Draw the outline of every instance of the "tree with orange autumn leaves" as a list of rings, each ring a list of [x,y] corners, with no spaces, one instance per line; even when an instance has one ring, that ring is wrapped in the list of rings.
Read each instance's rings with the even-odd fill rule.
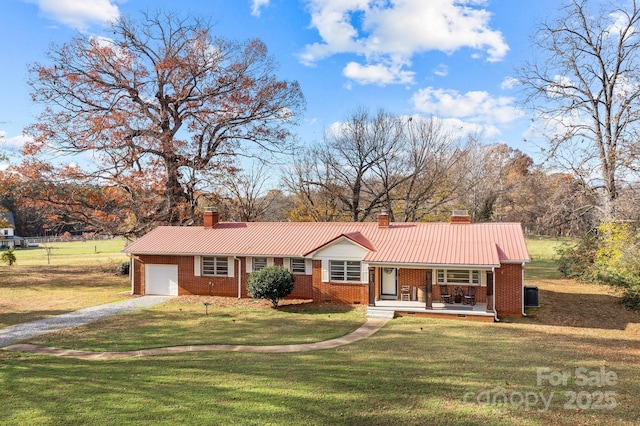
[[[31,65],[30,72],[33,101],[45,106],[38,119],[26,132],[33,140],[24,147],[27,158],[20,168],[21,177],[33,202],[51,206],[96,228],[115,235],[140,235],[159,224],[188,224],[196,220],[197,199],[211,181],[236,170],[236,157],[286,150],[292,139],[291,127],[306,104],[297,81],[278,80],[275,75],[276,67],[264,44],[255,38],[241,43],[213,37],[209,24],[194,18],[182,19],[175,15],[158,13],[154,15],[145,14],[139,22],[122,17],[112,24],[110,38],[81,35],[64,45],[51,47],[47,53],[48,63]],[[47,160],[53,152],[62,163],[54,165]]]

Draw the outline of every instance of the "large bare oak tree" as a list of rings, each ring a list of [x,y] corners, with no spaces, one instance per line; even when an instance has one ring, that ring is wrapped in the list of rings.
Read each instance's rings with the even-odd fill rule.
[[[143,15],[140,21],[122,18],[113,24],[108,38],[80,35],[65,45],[53,45],[47,52],[48,63],[31,65],[30,72],[33,99],[46,107],[28,131],[34,140],[26,148],[26,153],[31,154],[30,167],[37,169],[45,153],[71,154],[73,165],[48,173],[48,178],[93,184],[102,189],[113,188],[121,210],[129,208],[127,229],[120,229],[120,233],[139,234],[158,223],[181,224],[193,221],[197,198],[211,174],[233,169],[234,156],[285,150],[292,138],[291,127],[305,106],[304,98],[297,82],[280,80],[275,76],[276,66],[263,43],[257,39],[239,42],[214,37],[207,23],[191,17],[181,18],[173,14]],[[92,208],[90,200],[83,200],[85,210]]]

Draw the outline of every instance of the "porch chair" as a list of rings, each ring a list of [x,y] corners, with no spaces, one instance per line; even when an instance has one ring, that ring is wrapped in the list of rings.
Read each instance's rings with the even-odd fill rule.
[[[440,291],[441,302],[446,303],[451,303],[451,294],[450,294],[446,285],[439,285]]]
[[[401,301],[410,301],[411,299],[410,290],[410,286],[408,285],[402,285],[401,288]]]
[[[476,288],[474,287],[469,287],[468,294],[464,296],[464,304],[468,304],[475,305],[476,301],[475,299],[476,293]]]

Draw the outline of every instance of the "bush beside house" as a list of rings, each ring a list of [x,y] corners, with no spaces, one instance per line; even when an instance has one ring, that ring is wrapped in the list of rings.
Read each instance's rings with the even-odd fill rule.
[[[248,279],[248,292],[251,297],[258,299],[267,299],[271,301],[274,308],[278,308],[279,300],[289,295],[293,291],[295,278],[295,275],[280,266],[269,266],[252,273]]]

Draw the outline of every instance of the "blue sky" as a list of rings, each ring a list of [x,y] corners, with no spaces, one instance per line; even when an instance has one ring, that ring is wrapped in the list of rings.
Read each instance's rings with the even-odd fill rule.
[[[529,38],[539,22],[556,14],[560,0],[521,1],[517,0],[130,0],[4,0],[0,55],[3,59],[0,81],[0,131],[8,148],[17,151],[23,142],[22,129],[34,121],[41,106],[31,103],[27,81],[27,64],[44,60],[44,53],[51,43],[63,44],[79,32],[94,35],[107,35],[105,23],[121,14],[136,18],[142,10],[165,10],[208,18],[214,25],[214,35],[239,40],[256,37],[263,40],[279,64],[278,77],[299,81],[307,101],[307,111],[297,131],[301,142],[319,141],[327,127],[344,119],[358,107],[381,108],[398,115],[436,115],[461,134],[482,131],[486,142],[504,142],[535,157],[538,149],[534,143],[524,141],[530,121],[529,113],[519,107],[517,87],[513,85],[514,68],[533,55]]]

